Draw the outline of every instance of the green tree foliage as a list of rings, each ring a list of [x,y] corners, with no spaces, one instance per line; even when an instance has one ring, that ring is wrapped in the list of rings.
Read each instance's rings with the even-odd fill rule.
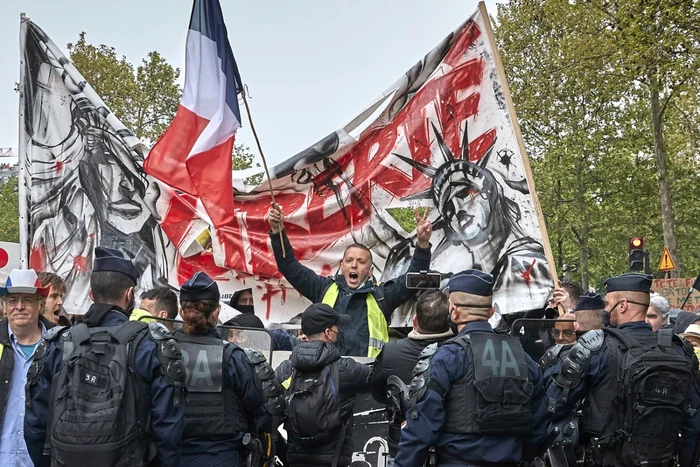
[[[417,224],[415,220],[415,217],[413,208],[387,208],[386,210],[397,222],[402,228],[406,232],[411,232],[415,229]]]
[[[87,42],[86,34],[82,31],[78,41],[67,45],[70,58],[80,72],[125,126],[148,144],[153,144],[169,125],[177,110],[181,95],[181,91],[177,83],[181,70],[172,66],[156,51],[150,52],[137,68],[123,56],[119,57],[115,49],[104,44],[96,46]]]
[[[632,236],[643,235],[655,270],[664,244],[678,236],[677,259],[694,274],[700,267],[698,249],[694,244],[700,228],[691,218],[699,213],[693,202],[698,182],[698,122],[696,73],[698,34],[693,30],[697,7],[686,1],[649,3],[639,0],[570,2],[561,0],[515,0],[499,6],[496,35],[529,154],[557,265],[578,264],[578,278],[585,285],[600,286],[603,279],[627,270],[627,240]],[[670,196],[664,200],[664,180],[659,167],[667,164]],[[674,220],[672,198],[678,214]],[[658,103],[654,109],[654,92]]]
[[[0,189],[0,241],[11,242],[19,242],[19,219],[18,192],[18,179],[12,176]]]
[[[249,147],[244,145],[234,146],[232,157],[232,164],[233,170],[242,170],[252,168],[254,163],[254,156],[250,151]],[[264,174],[260,173],[247,178],[243,181],[249,185],[258,185],[262,183],[263,175]],[[255,167],[261,167],[261,163],[255,163]]]

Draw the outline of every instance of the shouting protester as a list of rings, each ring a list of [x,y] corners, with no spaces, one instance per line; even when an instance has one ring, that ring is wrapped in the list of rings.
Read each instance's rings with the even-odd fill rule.
[[[296,259],[288,238],[284,232],[284,216],[280,206],[273,203],[267,214],[271,229],[270,235],[277,265],[282,274],[296,290],[308,299],[315,303],[321,302],[331,306],[339,313],[349,315],[352,323],[341,329],[337,344],[342,355],[376,357],[388,340],[388,324],[395,309],[413,297],[416,291],[406,288],[404,276],[379,284],[373,278],[373,261],[371,251],[364,245],[354,244],[347,247],[342,258],[339,271],[332,277],[322,277],[303,265]],[[416,248],[409,269],[412,273],[429,269],[431,256],[429,243],[432,232],[432,225],[427,219],[427,208],[422,218],[416,210],[417,234]],[[282,246],[280,240],[280,231],[284,240],[286,256],[282,256]]]
[[[64,296],[66,291],[66,287],[62,278],[56,274],[45,272],[41,272],[37,275],[43,287],[49,287],[48,295],[45,300],[42,312],[43,317],[49,321],[54,326],[64,319],[64,322],[69,322],[67,315],[64,315],[62,309]]]

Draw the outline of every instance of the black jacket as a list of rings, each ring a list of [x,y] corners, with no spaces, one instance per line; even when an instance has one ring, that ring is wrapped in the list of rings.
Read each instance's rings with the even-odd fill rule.
[[[0,414],[2,414],[2,418],[0,418],[0,431],[1,431],[5,416],[5,412],[8,400],[11,380],[14,369],[14,349],[10,340],[10,336],[8,330],[8,320],[5,316],[0,322],[0,344],[3,348],[2,354],[0,358]],[[54,326],[40,314],[39,316],[39,322],[44,325],[46,331]]]
[[[303,371],[315,371],[338,360],[338,369],[340,408],[342,418],[349,421],[338,462],[339,466],[349,465],[352,459],[353,447],[352,421],[355,397],[358,393],[370,391],[368,379],[371,370],[369,366],[361,364],[352,359],[342,358],[335,345],[319,341],[301,342],[294,347],[290,359],[282,363],[275,372],[280,384],[290,377],[294,368]],[[291,465],[300,466],[331,465],[336,443],[315,447],[309,451],[305,451],[294,445],[293,440],[289,440],[287,459]]]
[[[392,375],[398,376],[406,385],[410,385],[413,378],[413,370],[423,349],[434,342],[439,342],[454,337],[451,331],[441,334],[419,334],[413,331],[406,338],[390,342],[384,346],[382,351],[375,360],[370,377],[374,399],[381,403],[387,403],[387,379]],[[389,428],[388,444],[392,457],[396,455],[400,438],[400,428],[403,417],[399,417]]]
[[[338,313],[351,315],[353,323],[340,329],[337,346],[341,355],[358,356],[367,356],[369,337],[366,300],[368,293],[373,293],[389,325],[394,310],[413,297],[418,290],[407,289],[405,285],[405,275],[378,285],[371,279],[358,289],[352,290],[348,287],[342,274],[337,274],[333,277],[319,275],[299,262],[296,258],[286,233],[283,233],[286,255],[283,259],[279,235],[271,233],[271,241],[278,269],[289,283],[301,294],[314,303],[320,303],[331,284],[335,281],[339,288],[339,295],[334,307]],[[429,248],[416,247],[408,270],[412,272],[429,269],[430,265],[431,253]]]

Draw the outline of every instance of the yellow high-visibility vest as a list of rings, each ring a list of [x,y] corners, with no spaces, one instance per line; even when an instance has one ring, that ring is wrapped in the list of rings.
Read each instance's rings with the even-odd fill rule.
[[[366,297],[368,329],[369,329],[369,339],[367,357],[377,357],[385,344],[389,342],[388,328],[388,324],[384,315],[381,310],[375,297],[369,292]],[[339,295],[339,288],[337,283],[333,282],[326,292],[322,300],[323,303],[333,307],[335,304]]]
[[[158,322],[148,311],[141,309],[137,308],[132,310],[129,319],[131,321],[141,321],[147,323],[154,322]],[[147,317],[148,318],[139,319],[143,317]]]

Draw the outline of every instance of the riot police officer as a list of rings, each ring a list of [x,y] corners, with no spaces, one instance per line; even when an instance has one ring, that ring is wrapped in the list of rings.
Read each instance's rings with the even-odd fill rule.
[[[671,467],[677,453],[681,467],[695,467],[697,463],[694,452],[700,430],[700,394],[698,390],[698,370],[692,347],[669,330],[660,330],[656,334],[645,320],[652,277],[646,275],[630,273],[606,280],[605,310],[609,313],[611,324],[616,327],[590,331],[582,336],[563,360],[555,364],[552,382],[547,389],[548,407],[555,420],[567,416],[578,402],[583,399],[582,441],[587,447],[587,463],[598,465],[647,466]]]
[[[128,321],[128,310],[134,306],[134,292],[139,274],[133,263],[117,250],[97,246],[94,251],[95,257],[90,280],[90,295],[94,302],[84,315],[82,324],[69,329],[61,327],[52,328],[37,349],[27,377],[27,406],[25,420],[25,438],[31,458],[36,466],[48,465],[52,461],[54,465],[76,465],[65,458],[69,454],[90,465],[107,465],[96,460],[107,448],[93,426],[72,419],[55,417],[61,389],[55,382],[61,381],[62,368],[80,367],[76,360],[88,351],[81,351],[82,343],[95,341],[91,358],[97,359],[102,345],[102,354],[109,341],[104,330],[114,336],[129,330],[129,370],[125,378],[135,378],[124,387],[135,388],[135,413],[125,414],[126,420],[136,418],[139,428],[137,441],[120,431],[133,424],[119,423],[113,435],[135,443],[123,446],[123,455],[109,465],[178,465],[180,452],[179,445],[183,427],[184,405],[183,389],[184,373],[179,349],[165,328],[156,322],[150,325]],[[109,390],[108,379],[90,377],[86,369],[80,379],[66,395],[66,399],[81,396],[82,412],[91,415],[99,404],[92,400],[103,390]],[[73,438],[72,453],[65,445],[59,446],[55,435]],[[109,414],[104,409],[101,418],[91,417],[94,425],[107,426]],[[116,398],[117,390],[110,398]]]
[[[550,431],[558,430],[557,436],[548,451],[549,464],[553,467],[572,467],[577,464],[577,460],[580,456],[581,448],[579,441],[580,410],[578,406],[565,417],[560,417],[550,426]],[[579,336],[590,330],[603,328],[603,310],[605,306],[604,300],[596,292],[590,292],[580,296],[574,311],[576,334]],[[552,375],[556,369],[555,365],[565,359],[575,344],[558,344],[547,350],[539,363],[543,373],[543,383],[546,390],[552,381]]]
[[[396,467],[423,466],[433,446],[437,457],[436,462],[438,466],[465,465],[514,465],[524,459],[533,459],[546,439],[546,408],[539,367],[523,350],[517,338],[504,334],[495,334],[487,321],[493,313],[492,300],[493,276],[477,270],[467,270],[452,277],[448,285],[451,317],[460,333],[453,339],[426,347],[414,371],[415,377],[412,383],[410,407],[406,414],[407,425],[402,429],[401,440],[395,462]]]
[[[253,349],[242,349],[233,344],[223,341],[215,329],[220,309],[220,293],[217,285],[206,273],[198,272],[180,287],[181,315],[184,322],[183,330],[174,332],[174,336],[180,345],[186,369],[187,397],[180,466],[238,466],[262,437],[257,428],[268,434],[277,429],[274,419],[284,413],[284,401],[281,387],[274,377],[274,372],[260,352]],[[251,452],[254,456],[262,453]]]

